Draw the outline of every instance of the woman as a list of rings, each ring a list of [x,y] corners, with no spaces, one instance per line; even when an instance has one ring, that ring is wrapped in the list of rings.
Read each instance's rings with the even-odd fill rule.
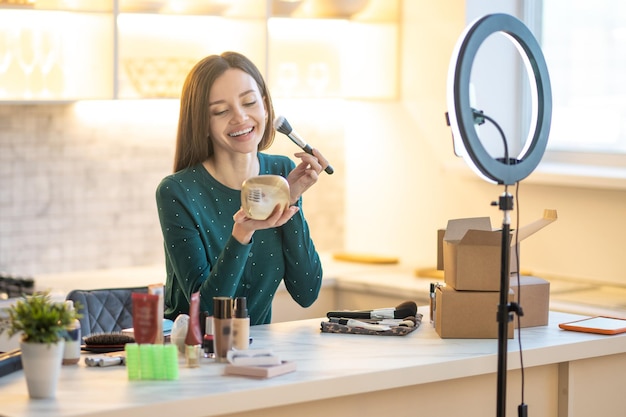
[[[269,155],[261,152],[272,144],[275,133],[272,123],[274,115],[271,97],[261,73],[248,58],[233,51],[220,54],[209,56],[197,63],[188,75],[183,86],[173,174],[163,179],[157,189],[156,196],[166,255],[165,317],[173,320],[181,313],[188,314],[191,293],[200,291],[201,311],[213,312],[213,296],[246,297],[251,324],[270,323],[272,300],[281,280],[294,300],[303,307],[309,307],[317,298],[322,281],[322,267],[301,208],[301,195],[316,182],[319,174],[329,163],[316,149],[313,156],[302,151],[294,155],[301,160],[298,165],[285,156]],[[241,207],[241,184],[248,178],[263,174],[272,174],[284,176],[290,185],[291,204],[287,209],[276,208],[267,220],[249,219]]]

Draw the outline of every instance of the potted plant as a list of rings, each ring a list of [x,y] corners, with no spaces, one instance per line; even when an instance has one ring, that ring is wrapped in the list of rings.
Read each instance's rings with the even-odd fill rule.
[[[28,391],[31,398],[53,398],[56,393],[56,387],[61,367],[65,340],[68,336],[68,328],[80,315],[64,303],[53,301],[48,293],[36,293],[18,300],[7,309],[8,317],[4,325],[0,327],[0,334],[6,330],[9,336],[21,334],[20,344],[22,365],[26,379]]]

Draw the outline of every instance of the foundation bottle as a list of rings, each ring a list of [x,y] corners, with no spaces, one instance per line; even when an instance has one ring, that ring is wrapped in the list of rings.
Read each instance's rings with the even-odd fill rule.
[[[249,348],[250,320],[248,315],[247,302],[246,297],[236,297],[234,307],[233,330],[233,347],[238,350],[244,350]]]
[[[215,350],[215,357],[217,362],[227,362],[227,354],[232,348],[232,304],[232,298],[228,297],[213,297],[214,308],[213,323]]]

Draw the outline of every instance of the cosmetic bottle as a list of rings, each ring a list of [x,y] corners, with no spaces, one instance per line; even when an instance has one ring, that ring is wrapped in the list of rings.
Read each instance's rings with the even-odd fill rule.
[[[214,328],[215,356],[217,362],[227,362],[227,354],[232,348],[232,298],[228,297],[213,297],[214,308],[213,323]]]
[[[436,284],[431,282],[430,285],[429,297],[430,297],[429,313],[430,317],[430,322],[434,327],[435,320],[434,315],[436,310],[435,309],[435,288]]]
[[[148,293],[157,295],[159,298],[158,302],[157,319],[157,330],[156,335],[155,344],[163,344],[164,342],[163,324],[164,310],[164,288],[163,284],[152,284],[148,286]]]
[[[199,309],[200,301],[200,292],[196,292],[191,295],[191,298],[189,312],[189,319],[188,328],[185,340],[185,355],[187,367],[198,367],[202,348],[202,337],[200,325],[200,313]]]
[[[81,352],[81,326],[79,320],[75,319],[73,323],[66,329],[69,337],[65,342],[62,363],[64,365],[70,365],[79,363]],[[74,311],[74,305],[72,300],[66,300],[65,302],[69,311]]]
[[[249,348],[249,340],[250,320],[248,315],[247,302],[246,297],[236,297],[234,304],[233,333],[233,347],[238,350],[244,350]]]
[[[215,358],[214,343],[213,316],[205,316],[205,330],[203,338],[203,342],[204,358]]]
[[[157,339],[159,320],[162,324],[162,318],[158,317],[159,296],[154,294],[134,292],[131,294],[132,302],[132,307],[133,315],[132,315],[134,339],[139,344],[154,344]]]

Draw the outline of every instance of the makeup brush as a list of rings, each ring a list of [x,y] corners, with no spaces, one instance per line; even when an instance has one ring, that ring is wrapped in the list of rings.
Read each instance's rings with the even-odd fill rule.
[[[332,311],[327,313],[328,318],[334,317],[350,319],[374,319],[378,320],[385,319],[402,319],[408,317],[417,315],[417,306],[415,302],[411,301],[405,301],[395,307],[369,310],[362,310]]]
[[[284,116],[278,116],[274,121],[274,127],[278,132],[282,133],[287,136],[297,145],[307,153],[313,155],[312,149],[297,132],[293,130],[291,126]],[[333,174],[334,170],[329,164],[325,169],[326,174]]]

